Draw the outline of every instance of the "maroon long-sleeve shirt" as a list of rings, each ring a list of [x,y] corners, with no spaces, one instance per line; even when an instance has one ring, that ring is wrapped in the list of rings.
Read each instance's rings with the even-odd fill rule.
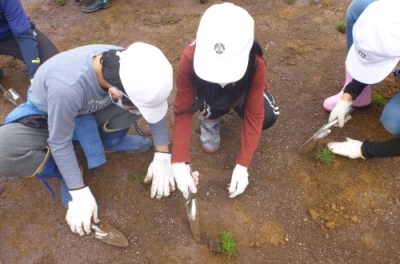
[[[193,114],[184,111],[194,104],[195,97],[195,88],[192,80],[194,75],[193,62],[195,47],[195,41],[186,47],[180,59],[177,72],[177,90],[173,108],[175,116],[173,130],[172,163],[185,162],[190,162],[190,151],[191,135],[193,123]],[[244,120],[241,132],[241,143],[239,152],[236,159],[236,163],[246,167],[250,165],[254,152],[259,142],[262,130],[262,126],[264,118],[264,95],[263,91],[267,88],[266,83],[266,64],[262,57],[257,55],[256,60],[256,70],[251,89],[245,100],[245,107]]]

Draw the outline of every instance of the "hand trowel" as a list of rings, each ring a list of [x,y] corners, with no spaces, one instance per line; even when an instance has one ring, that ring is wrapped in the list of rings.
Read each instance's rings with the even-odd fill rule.
[[[302,145],[300,147],[298,150],[299,151],[310,142],[320,139],[326,136],[332,131],[329,129],[338,123],[338,119],[336,119],[332,121],[327,123],[324,125],[310,138]],[[347,112],[346,113],[346,117],[354,110],[354,106],[352,104],[351,106]]]
[[[201,238],[200,237],[200,225],[199,218],[197,212],[197,203],[193,193],[189,190],[188,195],[188,197],[185,204],[188,218],[192,234],[194,238],[197,242],[200,242]]]
[[[126,237],[119,231],[115,228],[105,223],[101,222],[102,223],[96,224],[92,223],[91,227],[93,231],[94,232],[91,232],[92,236],[108,244],[110,244],[119,247],[126,247],[130,244],[129,243]]]
[[[3,91],[4,95],[3,96],[9,101],[15,105],[18,105],[17,100],[21,98],[21,97],[15,90],[11,88],[7,90],[5,87],[0,84],[0,89]]]

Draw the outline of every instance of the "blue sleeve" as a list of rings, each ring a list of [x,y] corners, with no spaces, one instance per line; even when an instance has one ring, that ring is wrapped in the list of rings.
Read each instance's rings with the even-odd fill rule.
[[[1,6],[3,15],[7,22],[9,27],[14,35],[17,41],[23,57],[24,61],[28,67],[29,73],[31,79],[33,78],[36,71],[40,65],[39,53],[37,40],[32,29],[32,23],[29,19],[22,6],[20,0],[2,0],[2,5]]]
[[[29,18],[27,14],[26,14],[20,1],[18,0],[1,0],[0,3],[1,7],[0,5],[2,15],[7,22],[9,27],[13,33],[13,34],[22,32],[32,28],[32,23]]]
[[[24,61],[28,68],[30,79],[34,79],[33,78],[36,72],[40,65],[40,60],[37,40],[33,33],[33,29],[29,29],[23,32],[14,34],[15,37],[17,41],[23,57]]]

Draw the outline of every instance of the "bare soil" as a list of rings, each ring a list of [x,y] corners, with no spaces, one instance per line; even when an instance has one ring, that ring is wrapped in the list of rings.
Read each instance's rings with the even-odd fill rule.
[[[344,140],[346,136],[361,140],[386,140],[393,137],[383,129],[379,119],[383,108],[375,105],[353,111],[353,117],[343,129],[334,128],[327,138],[299,153],[297,149],[327,121],[329,115],[322,107],[323,100],[339,91],[343,85],[346,36],[335,29],[336,24],[343,19],[350,0],[291,0],[277,1],[255,0],[231,1],[247,9],[256,21],[256,38],[264,49],[268,69],[267,82],[282,112],[274,126],[263,134],[249,171],[249,185],[244,194],[234,199],[229,199],[227,190],[239,145],[241,120],[233,111],[222,118],[222,146],[216,154],[207,154],[200,149],[198,122],[194,124],[191,150],[194,169],[201,173],[197,197],[202,239],[197,243],[192,236],[186,215],[184,198],[178,190],[168,198],[160,200],[151,199],[149,186],[139,184],[136,176],[145,175],[153,156],[152,151],[137,154],[115,153],[107,155],[108,162],[99,168],[88,170],[81,149],[75,149],[84,168],[85,178],[97,200],[101,220],[115,227],[127,236],[130,244],[127,248],[118,248],[104,243],[90,236],[82,237],[71,233],[64,219],[66,212],[59,198],[55,206],[47,188],[36,178],[0,178],[0,263],[399,263],[400,196],[399,158],[352,160],[337,156],[332,163],[324,165],[314,157],[326,141]],[[26,10],[39,28],[63,51],[79,46],[94,43],[114,44],[126,47],[137,41],[146,42],[160,47],[176,70],[182,50],[195,36],[201,16],[214,1],[201,5],[198,0],[165,0],[161,1],[113,0],[110,8],[90,14],[80,12],[80,6],[69,0],[62,7],[54,0],[23,0]],[[25,95],[29,82],[26,66],[14,58],[3,56],[0,65],[4,70],[3,85]],[[208,241],[218,238],[226,230],[233,231],[237,244],[236,254],[231,255],[211,252]],[[390,76],[373,88],[373,94],[379,94],[388,99],[395,94],[398,86],[394,77]],[[13,109],[13,105],[0,97],[1,121]],[[170,107],[168,114],[169,128],[172,132],[173,113]],[[60,186],[57,180],[49,180],[58,195]],[[172,106],[175,90],[168,101]],[[143,122],[142,126],[149,135],[148,126]]]

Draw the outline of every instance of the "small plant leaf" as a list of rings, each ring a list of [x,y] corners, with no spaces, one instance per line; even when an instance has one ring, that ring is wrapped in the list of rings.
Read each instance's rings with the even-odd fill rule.
[[[232,231],[224,231],[221,236],[221,240],[222,252],[226,254],[234,254],[236,251],[236,242]]]
[[[335,157],[334,153],[331,152],[327,146],[324,147],[319,149],[316,155],[316,159],[323,163],[324,164],[328,164],[332,162],[335,158]]]

